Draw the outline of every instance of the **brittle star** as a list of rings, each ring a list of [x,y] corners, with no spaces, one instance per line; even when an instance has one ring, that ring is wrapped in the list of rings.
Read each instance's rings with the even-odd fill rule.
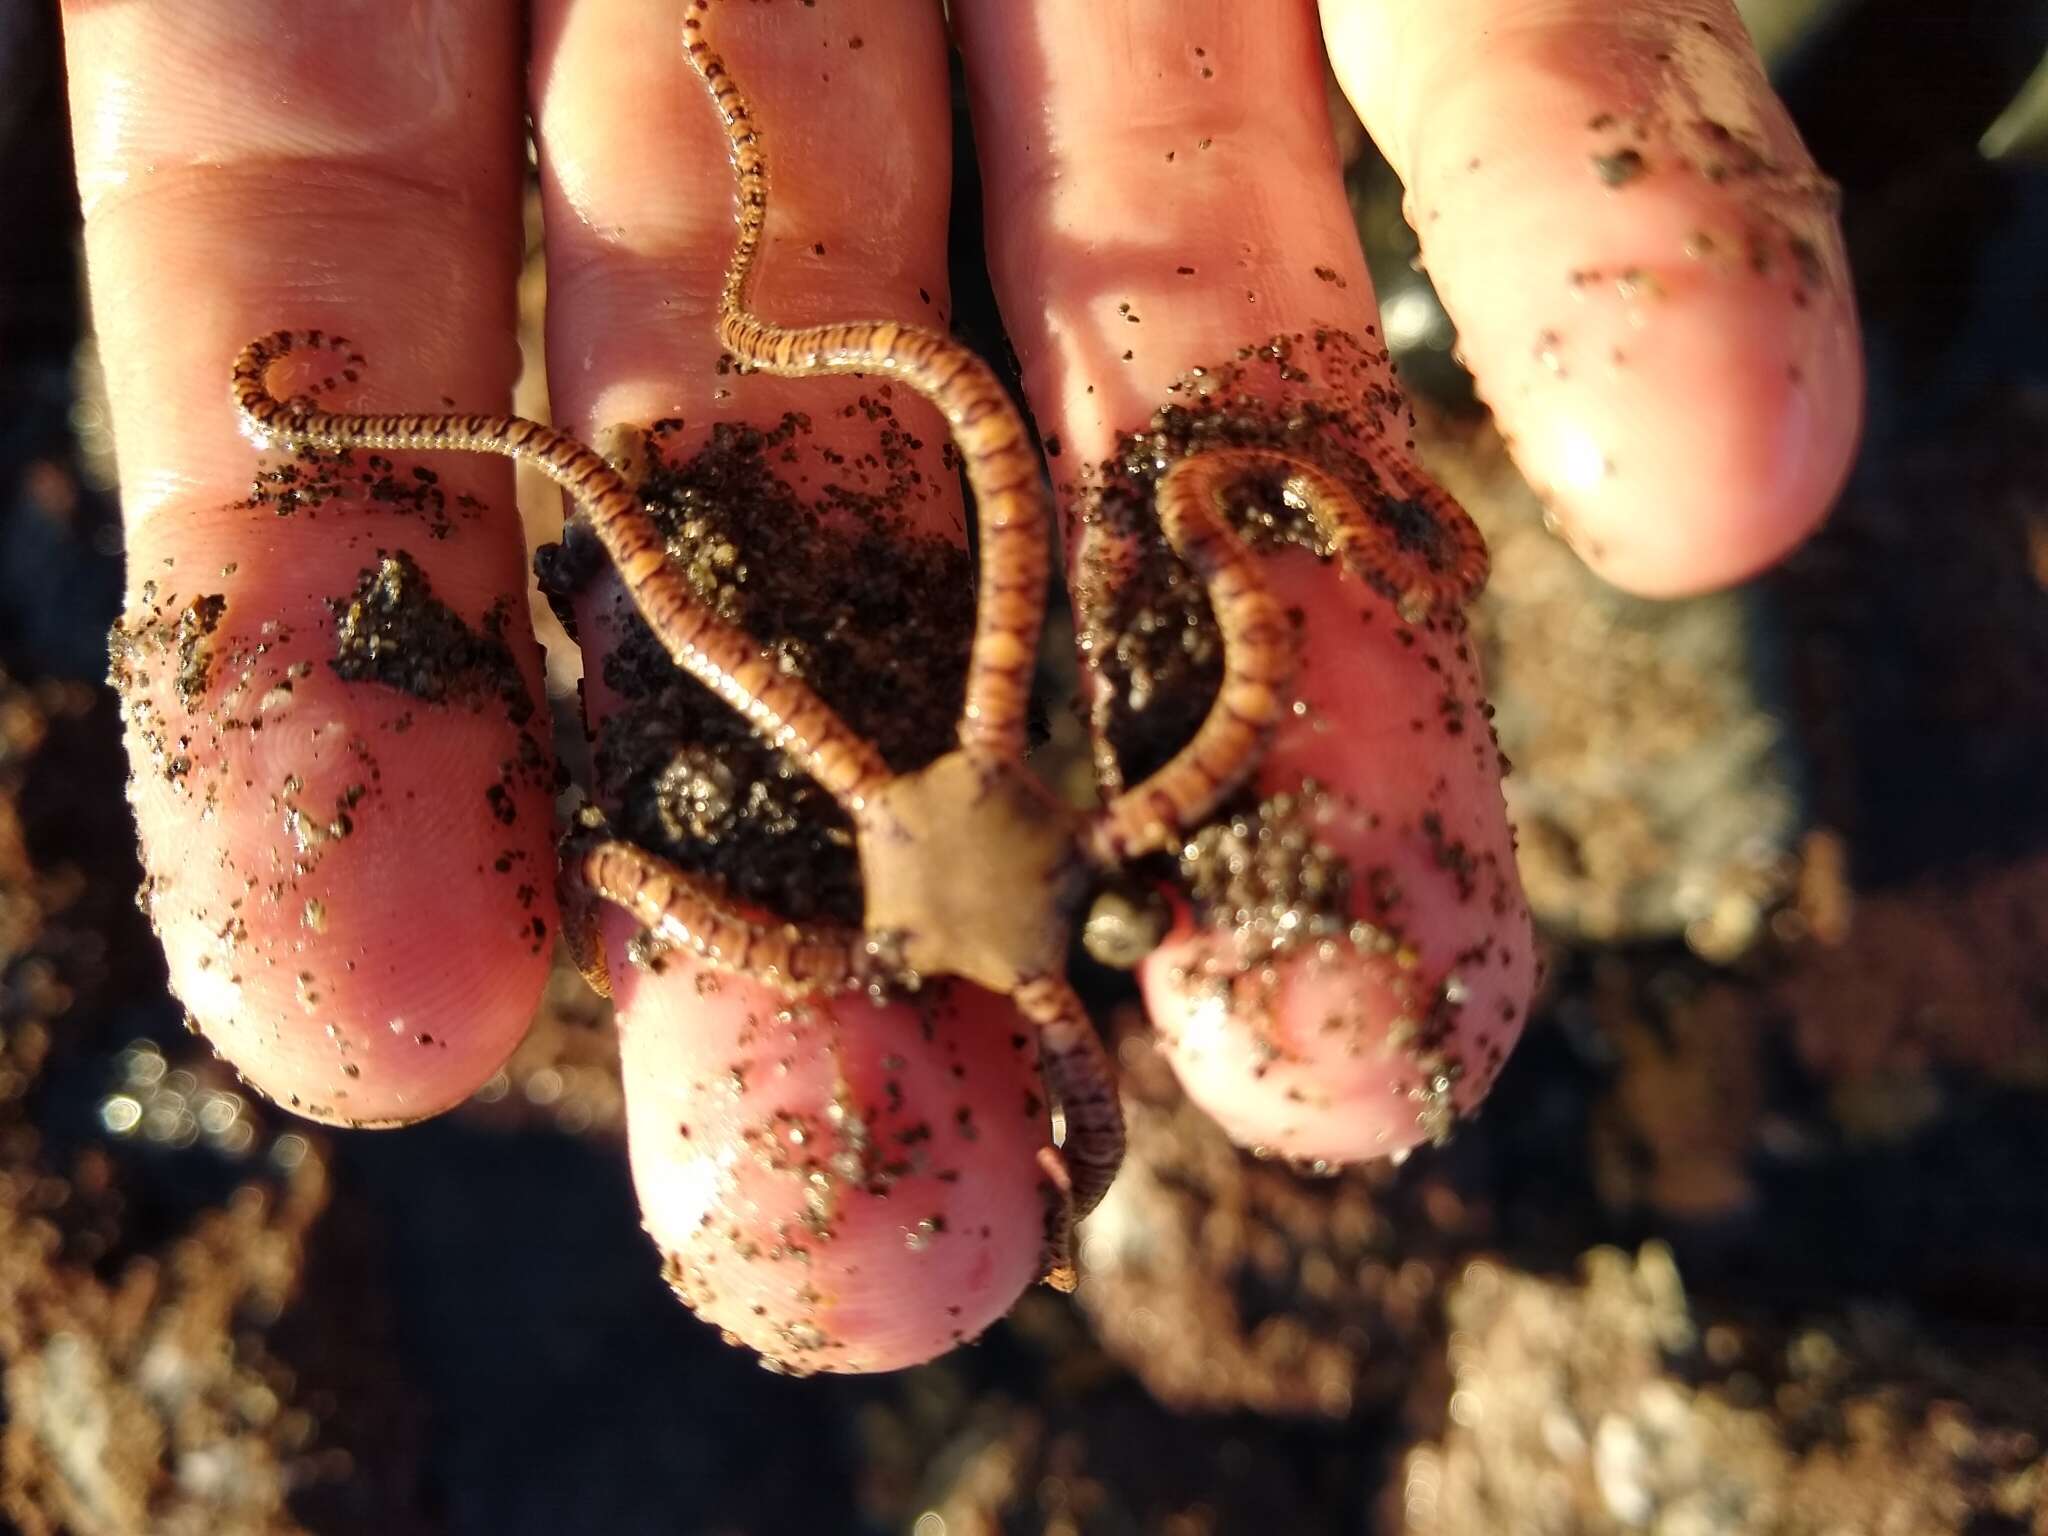
[[[257,443],[303,450],[464,451],[502,455],[530,464],[563,487],[605,549],[644,621],[678,666],[727,703],[839,802],[855,828],[865,909],[862,928],[768,921],[738,909],[722,889],[627,841],[586,837],[565,849],[565,889],[619,905],[655,935],[719,969],[750,976],[794,996],[888,990],[951,975],[1006,995],[1038,1034],[1041,1072],[1066,1121],[1062,1145],[1041,1151],[1048,1198],[1046,1281],[1072,1287],[1071,1228],[1101,1200],[1120,1166],[1125,1136],[1112,1066],[1065,972],[1072,917],[1091,882],[1144,855],[1174,849],[1251,775],[1282,712],[1297,660],[1290,620],[1268,590],[1256,558],[1221,513],[1225,497],[1249,477],[1280,478],[1286,494],[1316,518],[1342,559],[1412,614],[1465,602],[1485,579],[1484,543],[1455,506],[1429,507],[1435,539],[1419,541],[1389,517],[1369,517],[1347,487],[1312,462],[1265,447],[1206,450],[1176,464],[1159,482],[1156,507],[1165,539],[1202,581],[1223,643],[1223,679],[1194,737],[1156,773],[1085,813],[1064,805],[1025,768],[1029,687],[1044,615],[1052,523],[1050,499],[1025,423],[988,364],[948,336],[891,320],[784,329],[749,313],[746,295],[767,222],[767,165],[752,109],[702,31],[709,0],[691,0],[683,19],[686,53],[720,110],[738,180],[738,232],[716,319],[719,342],[743,368],[779,375],[872,374],[903,380],[944,416],[977,503],[981,546],[976,617],[955,751],[900,777],[804,682],[783,672],[752,638],[705,607],[674,568],[634,485],[608,457],[559,430],[514,415],[329,413],[305,395],[280,399],[268,386],[273,365],[306,349],[338,354],[349,382],[365,362],[345,339],[318,331],[281,331],[249,343],[233,366],[232,399]],[[591,931],[569,924],[587,973],[604,980]]]

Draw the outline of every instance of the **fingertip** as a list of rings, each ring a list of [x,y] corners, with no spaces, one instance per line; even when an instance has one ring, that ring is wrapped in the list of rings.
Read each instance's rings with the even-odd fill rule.
[[[1171,937],[1147,968],[1146,1001],[1163,1051],[1188,1095],[1240,1145],[1300,1162],[1339,1165],[1401,1155],[1419,1145],[1447,1138],[1456,1120],[1473,1111],[1489,1092],[1520,1027],[1520,1005],[1484,972],[1470,990],[1458,989],[1456,1008],[1444,1006],[1442,978],[1370,949],[1340,944],[1246,964],[1232,935],[1188,927]]]
[[[1823,521],[1846,478],[1859,435],[1864,388],[1860,344],[1845,284],[1815,289],[1717,265],[1644,263],[1605,271],[1568,273],[1549,307],[1534,303],[1514,326],[1477,320],[1464,349],[1522,469],[1577,552],[1605,579],[1644,596],[1675,597],[1724,587],[1765,569],[1798,545]]]
[[[1535,948],[1500,789],[1501,759],[1486,728],[1477,662],[1460,619],[1409,624],[1351,574],[1296,553],[1268,557],[1269,580],[1301,620],[1300,707],[1276,735],[1256,779],[1258,806],[1196,833],[1180,863],[1194,906],[1139,974],[1152,1020],[1188,1095],[1242,1144],[1306,1162],[1337,1164],[1393,1155],[1444,1136],[1484,1098],[1524,1026],[1535,981]]]
[[[1323,0],[1332,59],[1355,106],[1402,176],[1426,264],[1458,329],[1460,349],[1516,458],[1574,546],[1608,580],[1646,595],[1673,596],[1731,584],[1780,558],[1821,522],[1845,478],[1860,426],[1863,392],[1860,345],[1833,186],[1818,172],[1729,5],[1650,0],[1613,8],[1530,9],[1510,17],[1485,0]]]
[[[172,986],[202,1034],[262,1093],[308,1118],[358,1127],[417,1121],[459,1103],[501,1066],[523,1034],[548,974],[556,925],[552,841],[553,764],[539,733],[534,657],[503,647],[504,672],[476,690],[422,698],[423,673],[410,690],[337,672],[336,621],[286,562],[253,564],[248,577],[231,561],[212,579],[145,587],[115,635],[115,669],[133,769],[130,786],[147,875],[142,901],[164,945]],[[204,538],[183,553],[188,570],[203,563]]]
[[[856,993],[801,1003],[756,983],[668,957],[658,973],[631,964],[615,968],[631,1157],[644,1220],[672,1289],[704,1319],[779,1367],[799,1372],[880,1372],[922,1363],[984,1332],[1038,1276],[1045,1236],[1037,1151],[1049,1141],[1033,1046],[1006,1001],[966,985],[941,985],[915,999],[876,1006]]]

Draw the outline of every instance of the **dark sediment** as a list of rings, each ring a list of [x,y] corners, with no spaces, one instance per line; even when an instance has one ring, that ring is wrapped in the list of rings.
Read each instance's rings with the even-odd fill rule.
[[[918,444],[896,421],[885,387],[854,409],[875,428],[877,448],[863,463],[828,454],[829,484],[800,493],[792,482],[815,455],[808,418],[791,415],[769,430],[722,426],[689,462],[655,468],[643,497],[680,570],[703,603],[760,640],[786,672],[804,679],[900,772],[921,766],[952,747],[972,618],[972,574],[965,548],[947,539],[905,532],[901,506],[923,483],[913,456]],[[635,614],[604,664],[604,681],[626,704],[605,722],[597,746],[598,795],[617,830],[688,870],[716,876],[735,894],[798,921],[819,916],[857,923],[861,901],[850,827],[836,805],[784,755],[762,744],[735,712],[677,669]],[[558,588],[581,575],[571,552],[550,562]]]
[[[431,702],[459,701],[477,708],[489,700],[501,704],[512,723],[523,726],[533,715],[533,705],[505,639],[510,604],[502,602],[486,613],[481,630],[474,629],[434,596],[425,573],[408,552],[380,553],[376,566],[365,569],[352,592],[328,603],[336,618],[336,653],[329,665],[345,680],[377,683]]]

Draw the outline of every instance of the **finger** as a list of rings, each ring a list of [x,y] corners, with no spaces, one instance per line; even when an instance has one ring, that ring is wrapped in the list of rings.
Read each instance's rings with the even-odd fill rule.
[[[300,483],[250,482],[258,465],[228,404],[229,365],[247,340],[289,324],[346,333],[370,361],[350,383],[333,355],[278,382],[293,390],[333,375],[338,408],[430,406],[445,396],[482,410],[506,399],[515,362],[511,322],[520,163],[516,8],[497,0],[361,0],[331,7],[72,5],[65,10],[74,128],[95,318],[117,432],[128,541],[128,610],[115,642],[151,911],[177,993],[207,1038],[265,1093],[313,1117],[361,1125],[411,1120],[459,1101],[495,1070],[516,1043],[542,987],[553,938],[550,770],[533,643],[510,621],[495,641],[487,623],[522,611],[521,546],[507,473],[467,461],[299,467]],[[348,601],[383,555],[397,609],[384,624],[372,604],[348,623]]]
[[[1352,481],[1405,474],[1406,437],[1319,93],[1320,61],[1310,8],[1135,0],[1110,10],[1082,0],[1019,7],[975,0],[960,11],[984,170],[993,276],[1036,414],[1077,517],[1075,594],[1114,740],[1125,759],[1175,745],[1134,706],[1155,670],[1157,694],[1190,687],[1174,656],[1184,624],[1173,595],[1118,580],[1104,530],[1148,512],[1151,483],[1203,433],[1292,444]],[[1201,900],[1141,971],[1149,1009],[1188,1091],[1240,1141],[1307,1158],[1347,1160],[1403,1150],[1482,1097],[1523,1019],[1534,963],[1475,666],[1458,624],[1410,625],[1356,579],[1293,550],[1266,560],[1268,579],[1301,616],[1300,704],[1275,737],[1253,783],[1263,814],[1204,833],[1187,872]],[[1123,433],[1158,427],[1136,452],[1119,451]],[[1178,376],[1199,366],[1205,381],[1175,390]],[[1332,420],[1304,432],[1304,407]]]
[[[939,418],[901,390],[873,380],[787,380],[722,372],[714,311],[735,231],[734,178],[717,113],[684,56],[677,9],[623,0],[550,0],[537,9],[535,89],[548,226],[550,381],[559,419],[591,434],[617,422],[677,421],[661,451],[741,512],[723,531],[749,569],[730,589],[779,643],[799,629],[810,669],[857,648],[858,664],[812,678],[837,709],[936,751],[948,746],[959,676],[934,684],[932,668],[958,667],[958,625],[931,654],[911,638],[925,606],[966,619],[962,515]],[[614,913],[605,926],[619,1004],[633,1166],[646,1221],[680,1295],[734,1336],[793,1369],[880,1370],[925,1359],[986,1328],[1035,1276],[1042,1236],[1036,1155],[1048,1132],[1031,1049],[1007,1004],[965,986],[936,988],[920,1006],[843,996],[795,1008],[774,990],[670,957],[655,974],[627,958],[632,924]],[[769,242],[753,300],[759,313],[790,324],[886,317],[943,325],[949,140],[943,39],[936,8],[870,0],[827,7],[713,5],[704,30],[753,104],[770,170]],[[648,787],[699,744],[746,756],[735,716],[673,686],[665,660],[648,667],[615,586],[596,582],[577,604],[586,645],[612,654],[587,666],[602,798],[614,819],[673,859],[697,860],[754,899],[817,900],[845,860],[802,831],[788,881],[768,890],[777,844],[748,818],[730,863],[701,817],[679,837],[634,808],[662,798]],[[952,571],[951,587],[910,604],[888,583],[907,560]],[[860,561],[819,553],[832,530],[856,530],[870,513],[887,532]],[[763,458],[718,428],[780,422],[800,411]],[[775,769],[764,761],[733,792],[774,800]],[[779,622],[763,592],[790,594]]]
[[[1845,476],[1860,424],[1863,374],[1850,284],[1830,186],[1814,167],[1727,0],[1652,0],[1536,5],[1524,0],[1322,0],[1332,63],[1361,118],[1405,182],[1425,262],[1459,331],[1459,345],[1526,474],[1545,496],[1577,550],[1604,576],[1636,591],[1664,596],[1721,586],[1768,566],[1824,517]]]

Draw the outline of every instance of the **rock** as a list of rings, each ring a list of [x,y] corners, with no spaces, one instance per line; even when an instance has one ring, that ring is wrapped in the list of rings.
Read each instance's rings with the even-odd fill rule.
[[[1420,1536],[1589,1536],[1638,1531],[1677,1536],[1914,1532],[1914,1536],[2036,1530],[2048,1523],[2048,1380],[2035,1363],[1984,1340],[1952,1353],[1897,1316],[1863,1310],[1785,1328],[1708,1317],[1689,1303],[1668,1251],[1653,1243],[1634,1257],[1610,1248],[1589,1253],[1576,1283],[1511,1273],[1487,1262],[1469,1266],[1450,1295],[1453,1385],[1439,1437],[1410,1451],[1396,1489],[1397,1527]]]
[[[1769,691],[1775,644],[1766,602],[1749,589],[1663,604],[1630,597],[1598,580],[1545,525],[1544,512],[1490,428],[1441,423],[1419,440],[1432,469],[1482,526],[1492,551],[1492,577],[1475,613],[1499,737],[1513,768],[1505,783],[1525,887],[1538,922],[1579,943],[1633,942],[1679,936],[1708,959],[1731,960],[1761,938],[1770,908],[1788,891],[1802,821],[1796,744]]]
[[[1459,1189],[1440,1161],[1426,1156],[1402,1170],[1386,1162],[1325,1174],[1306,1172],[1241,1151],[1184,1098],[1147,1035],[1133,1031],[1118,1050],[1130,1138],[1127,1159],[1115,1187],[1081,1230],[1082,1302],[1106,1351],[1138,1375],[1161,1402],[1180,1410],[1237,1410],[1338,1419],[1394,1401],[1440,1340],[1438,1289],[1449,1269],[1483,1241],[1491,1223],[1487,1208]]]

